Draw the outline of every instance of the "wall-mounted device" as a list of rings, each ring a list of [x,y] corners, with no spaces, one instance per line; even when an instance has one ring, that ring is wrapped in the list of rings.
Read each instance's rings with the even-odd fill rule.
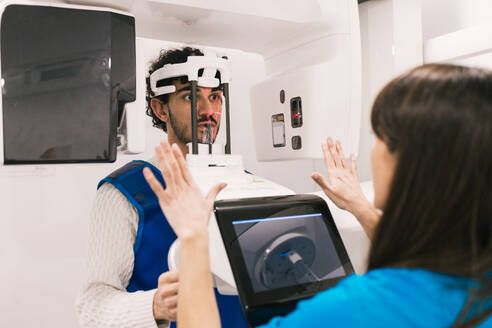
[[[338,230],[325,201],[315,195],[292,195],[288,196],[237,199],[216,201],[214,211],[234,277],[235,282],[248,323],[253,327],[265,323],[274,316],[286,314],[293,310],[298,301],[312,296],[318,292],[333,286],[341,279],[354,272]]]
[[[117,129],[123,130],[125,103],[135,101],[135,22],[133,17],[119,12],[62,5],[58,7],[29,4],[9,4],[4,7],[1,19],[1,77],[2,84],[0,150],[2,162],[6,164],[60,163],[81,162],[111,162],[116,159],[117,145]],[[120,138],[120,143],[126,142],[125,138]]]

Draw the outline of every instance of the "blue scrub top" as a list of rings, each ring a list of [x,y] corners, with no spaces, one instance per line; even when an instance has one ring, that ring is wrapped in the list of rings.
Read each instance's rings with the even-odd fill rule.
[[[282,327],[391,327],[451,327],[456,320],[464,305],[470,288],[476,287],[477,283],[466,278],[446,275],[420,269],[385,268],[370,271],[364,275],[352,275],[342,281],[335,287],[320,293],[311,299],[300,302],[296,310],[284,317],[275,317],[266,325],[261,328]],[[492,316],[476,327],[483,328],[492,328]],[[492,307],[492,297],[487,300],[483,309]]]

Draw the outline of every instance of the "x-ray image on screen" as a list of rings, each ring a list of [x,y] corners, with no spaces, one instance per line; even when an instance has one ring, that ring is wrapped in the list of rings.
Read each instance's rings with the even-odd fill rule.
[[[346,274],[335,248],[321,213],[308,214],[245,220],[236,220],[232,222],[254,291],[259,292],[332,278],[340,277]]]

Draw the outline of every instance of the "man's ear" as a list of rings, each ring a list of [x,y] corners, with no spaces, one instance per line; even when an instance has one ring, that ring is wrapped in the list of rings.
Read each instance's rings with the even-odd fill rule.
[[[168,106],[159,100],[155,98],[152,98],[150,102],[150,106],[155,116],[157,116],[160,120],[164,122],[168,122],[169,115],[168,110]]]

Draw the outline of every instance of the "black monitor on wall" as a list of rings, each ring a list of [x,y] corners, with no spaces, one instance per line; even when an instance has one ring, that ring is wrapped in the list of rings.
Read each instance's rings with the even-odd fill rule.
[[[116,135],[119,115],[125,103],[135,101],[135,24],[134,17],[110,11],[48,6],[11,4],[5,7],[1,19],[1,71],[2,99],[1,103],[3,160],[4,164],[70,163],[79,162],[111,162],[116,160]]]

